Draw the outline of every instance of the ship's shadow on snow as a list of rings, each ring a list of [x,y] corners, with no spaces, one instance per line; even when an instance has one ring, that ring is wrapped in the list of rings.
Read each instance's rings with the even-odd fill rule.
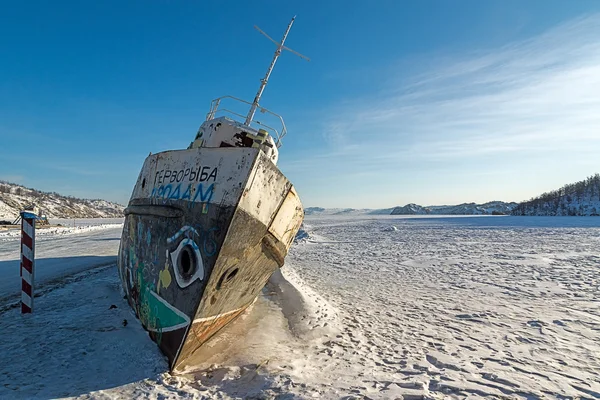
[[[114,265],[79,274],[69,285],[58,287],[35,299],[33,315],[21,315],[19,309],[13,308],[0,314],[0,328],[4,334],[0,347],[2,362],[0,366],[0,398],[48,399],[82,395],[118,387],[150,378],[154,379],[167,370],[167,363],[155,344],[150,341],[122,296],[116,269]]]
[[[97,267],[110,265],[116,263],[116,256],[102,256],[82,255],[84,256],[66,257],[46,257],[36,258],[35,265],[35,285],[36,289],[34,292],[36,296],[42,295],[48,291],[61,286],[74,280],[79,279],[77,275],[83,271],[89,270]],[[0,261],[0,275],[2,278],[0,281],[0,311],[4,310],[7,306],[14,305],[20,298],[21,283],[19,254],[17,249],[14,260]]]
[[[169,374],[166,359],[148,336],[123,297],[115,264],[73,275],[45,290],[44,294],[35,298],[34,314],[20,315],[20,308],[12,307],[0,312],[0,328],[5,334],[0,344],[0,398],[21,399],[50,399],[68,397],[106,395],[116,394],[125,398],[134,397],[148,387],[159,386],[161,392],[183,397],[188,390],[204,394],[226,393],[234,397],[261,397],[264,392],[285,400],[300,398],[290,392],[295,384],[288,374],[290,354],[298,352],[297,346],[311,339],[324,337],[332,332],[331,320],[325,313],[334,314],[311,293],[300,292],[277,272],[252,307],[240,318],[217,335],[206,348],[188,373],[178,376]]]

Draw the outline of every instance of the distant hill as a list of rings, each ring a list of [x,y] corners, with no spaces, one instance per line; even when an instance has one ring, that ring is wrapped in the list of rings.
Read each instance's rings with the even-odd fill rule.
[[[327,211],[327,209],[320,207],[309,207],[304,209],[305,215],[312,215],[326,213]]]
[[[18,217],[20,211],[31,204],[41,208],[44,214],[49,218],[113,218],[123,216],[124,206],[107,201],[98,199],[92,200],[75,198],[54,193],[43,192],[8,182],[0,181],[0,220],[12,221]]]
[[[427,214],[438,215],[501,215],[510,214],[512,211],[518,204],[513,202],[509,203],[498,201],[493,201],[481,204],[471,203],[465,203],[457,205],[431,206],[424,207],[413,203],[408,204],[404,206],[400,206],[396,207],[391,211],[391,215],[423,215]]]
[[[398,206],[392,209],[390,213],[392,215],[410,215],[429,214],[432,209],[425,207],[412,203],[410,203],[404,206]]]
[[[465,203],[457,205],[423,206],[412,203],[387,209],[354,209],[310,207],[305,209],[305,215],[520,215],[543,216],[600,216],[600,174],[595,174],[582,181],[566,185],[557,190],[546,193],[521,203],[497,201],[493,201],[481,204],[471,203]]]
[[[309,207],[305,209],[305,215],[425,215],[429,214],[436,215],[501,215],[510,214],[517,203],[507,203],[500,201],[493,201],[483,204],[467,203],[450,206],[446,205],[442,206],[423,206],[412,203],[402,206],[392,208],[380,209],[367,209],[335,208]]]
[[[312,207],[308,207],[304,210],[306,215],[388,215],[392,212],[392,208],[386,209],[364,209],[342,208],[332,208]]]
[[[584,180],[574,183],[565,185],[560,189],[543,194],[537,197],[519,204],[512,212],[513,215],[557,216],[598,216],[600,213],[600,174],[596,174]]]

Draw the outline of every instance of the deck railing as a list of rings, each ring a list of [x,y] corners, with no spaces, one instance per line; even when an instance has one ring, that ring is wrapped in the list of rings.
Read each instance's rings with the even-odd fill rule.
[[[250,121],[250,126],[255,125],[267,131],[273,138],[277,147],[281,147],[282,143],[282,138],[286,135],[287,131],[283,118],[279,115],[265,108],[259,106],[258,111],[263,114],[268,114],[275,117],[280,120],[281,126],[279,129],[270,126],[255,120]],[[232,96],[226,95],[228,96],[223,96],[216,99],[212,100],[210,110],[205,120],[210,120],[216,118],[217,114],[232,115],[240,119],[242,123],[245,123],[246,116],[226,108],[220,108],[222,100],[226,99],[230,99],[247,105],[252,106],[252,103],[246,101]]]

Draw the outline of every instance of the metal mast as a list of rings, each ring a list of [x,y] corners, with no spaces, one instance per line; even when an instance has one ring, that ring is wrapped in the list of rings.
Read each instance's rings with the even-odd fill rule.
[[[264,78],[261,79],[261,83],[245,121],[245,125],[249,125],[252,121],[256,111],[259,106],[259,102],[263,92],[268,82],[268,80],[277,60],[281,54],[283,50],[287,50],[300,57],[310,62],[309,58],[285,46],[284,45],[285,41],[294,22],[296,16],[294,16],[287,27],[287,28],[280,43],[276,41],[269,36],[256,25],[253,27],[270,40],[277,45],[277,49],[274,54],[274,56]]]

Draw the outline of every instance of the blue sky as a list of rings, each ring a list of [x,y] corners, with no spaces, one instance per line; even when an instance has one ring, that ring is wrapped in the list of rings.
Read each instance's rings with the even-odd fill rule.
[[[227,94],[252,100],[275,47],[252,28],[255,23],[278,40],[293,15],[299,15],[286,44],[311,58],[309,63],[289,53],[280,58],[260,104],[284,116],[289,132],[280,153],[280,168],[296,186],[306,206],[370,208],[389,207],[413,202],[425,205],[498,200],[521,201],[600,171],[600,1],[587,1],[320,1],[210,2],[188,1],[106,1],[96,2],[64,1],[0,2],[0,179],[80,197],[101,198],[126,203],[145,157],[151,152],[187,147],[205,116],[212,99]]]

